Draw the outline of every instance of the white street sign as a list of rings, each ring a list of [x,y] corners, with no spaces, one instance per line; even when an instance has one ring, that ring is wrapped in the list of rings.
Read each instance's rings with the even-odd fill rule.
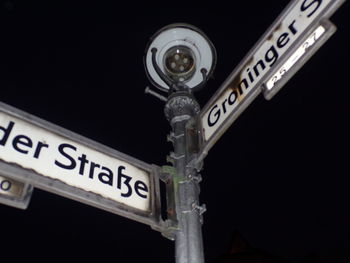
[[[271,99],[280,89],[315,52],[335,31],[335,26],[327,20],[345,0],[295,0],[290,3],[253,48],[235,69],[202,110],[199,117],[199,124],[202,130],[203,144],[197,161],[201,161],[207,154],[209,150],[234,121],[259,94],[263,92],[266,99]]]
[[[155,177],[159,168],[142,162],[71,132],[4,104],[0,103],[0,172],[8,178],[28,183],[36,187],[62,195],[121,215],[150,225],[156,228],[158,227],[160,210],[159,181]],[[11,193],[16,195],[16,188],[19,192],[21,187],[14,187]],[[4,188],[10,185],[4,181]]]

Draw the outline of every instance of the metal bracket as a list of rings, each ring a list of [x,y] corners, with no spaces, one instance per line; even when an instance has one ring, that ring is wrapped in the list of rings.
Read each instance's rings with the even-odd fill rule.
[[[179,229],[178,226],[177,222],[176,224],[173,220],[167,220],[163,223],[165,224],[164,229],[164,230],[161,234],[168,239],[172,241],[176,240],[175,239],[176,233]]]
[[[205,204],[199,205],[197,203],[193,203],[192,206],[193,211],[192,209],[193,212],[194,210],[197,211],[200,216],[201,216],[207,211],[206,206]]]
[[[188,162],[187,167],[188,168],[196,169],[198,173],[203,167],[203,163],[202,161],[198,161],[198,155],[201,147],[202,141],[202,135],[200,131],[198,123],[198,119],[194,118],[190,119],[192,120],[189,120],[186,126],[186,130],[187,140],[189,142],[188,153],[191,157],[191,160]]]
[[[203,168],[203,161],[199,161],[198,163],[198,160],[197,155],[195,155],[191,161],[190,160],[186,167],[190,169],[194,169],[198,172],[202,170]]]
[[[177,171],[176,171],[175,167],[166,165],[161,167],[161,180],[166,183],[166,187],[167,213],[167,220],[164,221],[165,225],[164,226],[164,230],[162,231],[162,235],[167,238],[171,240],[175,240],[175,234],[177,230],[178,232],[178,226],[175,206],[174,179],[177,175]]]
[[[34,187],[28,183],[15,180],[9,178],[0,174],[0,203],[3,204],[17,208],[22,209],[27,209],[27,208],[29,204]]]
[[[199,205],[195,203],[193,203],[192,206],[193,210],[197,211],[200,217],[200,223],[203,225],[204,222],[203,215],[207,210],[206,206],[205,204]]]
[[[197,212],[200,218],[200,222],[202,225],[204,221],[203,219],[203,215],[207,210],[206,206],[205,204],[199,205],[198,203],[194,202],[191,206],[191,210],[184,211],[181,213],[190,213]]]
[[[175,165],[175,160],[169,155],[166,156],[166,162],[168,163],[172,163],[170,164]]]
[[[172,180],[173,177],[176,176],[177,172],[175,168],[176,167],[165,165],[161,167],[160,179],[164,182],[166,183],[170,181],[168,180]]]

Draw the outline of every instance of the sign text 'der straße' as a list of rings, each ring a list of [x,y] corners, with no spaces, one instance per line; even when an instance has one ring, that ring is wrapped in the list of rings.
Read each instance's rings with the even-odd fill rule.
[[[85,146],[44,130],[14,117],[6,115],[0,112],[0,159],[8,163],[14,163],[24,168],[30,169],[41,175],[61,181],[71,186],[95,193],[107,198],[147,212],[150,208],[150,183],[149,178],[146,172],[125,162],[89,148]]]

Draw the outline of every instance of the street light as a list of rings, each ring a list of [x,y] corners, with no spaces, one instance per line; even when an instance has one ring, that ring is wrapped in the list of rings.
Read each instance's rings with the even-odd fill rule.
[[[152,84],[159,89],[163,91],[196,90],[200,89],[206,82],[213,72],[216,64],[216,52],[212,43],[200,29],[188,24],[179,23],[166,26],[154,34],[147,46],[144,58],[144,63],[147,75]]]
[[[202,216],[206,209],[204,205],[200,205],[199,198],[201,176],[198,172],[202,167],[193,166],[192,161],[196,159],[201,135],[195,121],[200,111],[200,107],[193,95],[193,91],[197,90],[203,87],[213,72],[216,64],[216,52],[214,46],[201,30],[188,24],[171,24],[158,31],[151,39],[147,46],[144,58],[144,63],[147,75],[151,83],[162,91],[168,92],[168,97],[158,94],[147,87],[145,91],[166,102],[164,112],[172,128],[169,138],[173,143],[174,151],[168,156],[168,160],[173,163],[171,179],[167,179],[167,187],[172,190],[167,191],[167,198],[169,206],[166,210],[170,211],[167,221],[170,229],[164,235],[175,241],[175,255],[177,263],[204,263],[204,258],[201,227],[203,221]]]

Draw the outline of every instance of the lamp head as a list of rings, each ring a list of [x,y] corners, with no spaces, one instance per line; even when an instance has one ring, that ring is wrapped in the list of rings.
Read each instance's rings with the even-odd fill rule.
[[[206,37],[204,33],[197,28],[187,24],[172,24],[159,30],[151,39],[146,49],[146,53],[144,57],[144,63],[147,75],[154,86],[164,91],[168,91],[173,87],[185,87],[191,90],[195,90],[201,87],[202,85],[212,74],[216,64],[216,52],[214,47],[210,40]]]

